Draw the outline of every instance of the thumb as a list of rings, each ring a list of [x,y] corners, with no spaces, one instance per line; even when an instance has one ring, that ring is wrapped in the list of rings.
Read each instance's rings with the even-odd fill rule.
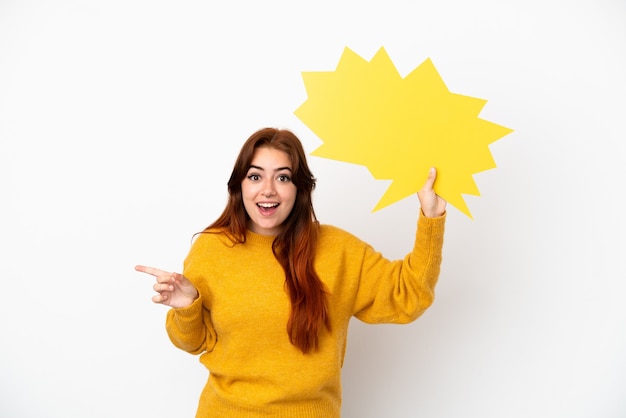
[[[429,171],[429,173],[423,188],[424,189],[426,190],[433,189],[434,185],[437,175],[436,169],[435,167],[431,167]]]

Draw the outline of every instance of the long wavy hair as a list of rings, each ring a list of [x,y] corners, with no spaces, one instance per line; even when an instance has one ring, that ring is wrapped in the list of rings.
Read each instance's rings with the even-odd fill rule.
[[[245,209],[242,196],[242,184],[250,167],[256,150],[260,147],[268,147],[285,152],[289,156],[292,166],[292,180],[297,190],[296,199],[292,210],[282,225],[281,231],[274,240],[272,248],[276,258],[283,268],[286,277],[285,284],[291,303],[291,310],[287,325],[287,330],[291,343],[300,349],[305,354],[319,347],[319,336],[324,326],[330,331],[330,322],[327,303],[327,290],[314,269],[313,262],[317,241],[319,224],[315,215],[312,203],[312,193],[317,181],[308,166],[301,142],[291,131],[272,128],[263,128],[252,134],[243,145],[237,158],[228,183],[229,196],[226,207],[218,219],[206,228],[203,232],[223,232],[235,243],[245,243],[249,217]]]

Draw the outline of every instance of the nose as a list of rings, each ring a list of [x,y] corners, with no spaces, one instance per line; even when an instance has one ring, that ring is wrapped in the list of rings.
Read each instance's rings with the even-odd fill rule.
[[[268,197],[274,196],[276,192],[274,183],[271,179],[267,179],[264,183],[262,192],[263,196]]]

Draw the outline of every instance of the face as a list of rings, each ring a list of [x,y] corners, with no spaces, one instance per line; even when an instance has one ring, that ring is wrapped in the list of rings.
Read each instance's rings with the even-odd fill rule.
[[[246,177],[242,182],[242,196],[245,209],[250,219],[249,229],[257,234],[277,236],[282,228],[282,224],[291,212],[295,202],[297,190],[292,181],[292,165],[289,157],[284,151],[262,146],[256,150]]]

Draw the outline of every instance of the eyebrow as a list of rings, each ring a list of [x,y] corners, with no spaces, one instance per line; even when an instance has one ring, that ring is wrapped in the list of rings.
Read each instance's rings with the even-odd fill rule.
[[[286,170],[292,172],[292,169],[289,167],[280,167],[274,170],[276,172]],[[258,166],[252,165],[249,167],[249,171],[251,169],[257,169],[261,171],[265,171],[264,168]]]

